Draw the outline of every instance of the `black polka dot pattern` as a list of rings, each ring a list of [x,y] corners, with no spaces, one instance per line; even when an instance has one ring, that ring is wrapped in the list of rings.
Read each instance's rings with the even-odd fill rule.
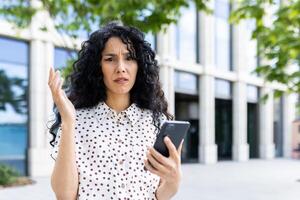
[[[159,183],[159,177],[145,170],[143,161],[146,156],[147,146],[153,146],[156,138],[155,128],[152,122],[152,115],[149,110],[138,108],[134,103],[128,108],[118,114],[101,101],[98,105],[91,109],[80,109],[76,111],[77,117],[76,116],[75,138],[76,162],[79,175],[79,181],[78,200],[97,200],[101,199],[134,200],[144,200],[155,199],[155,192]],[[56,159],[59,147],[61,129],[56,138],[55,145],[52,151],[51,156]],[[165,120],[165,116],[162,116],[162,120]]]

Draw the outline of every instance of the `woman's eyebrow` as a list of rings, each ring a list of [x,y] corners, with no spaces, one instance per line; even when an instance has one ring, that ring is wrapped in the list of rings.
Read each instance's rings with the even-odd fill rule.
[[[104,56],[117,56],[117,54],[111,53],[104,53],[103,57]],[[128,52],[124,52],[126,53],[122,53],[122,55],[130,55],[130,53]]]

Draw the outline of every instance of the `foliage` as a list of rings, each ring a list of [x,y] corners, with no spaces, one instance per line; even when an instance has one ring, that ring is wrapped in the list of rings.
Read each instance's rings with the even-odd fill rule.
[[[20,27],[27,27],[35,13],[40,9],[46,9],[54,20],[57,30],[68,34],[74,37],[78,37],[78,30],[84,30],[88,32],[111,20],[118,20],[127,25],[131,25],[139,27],[142,31],[156,33],[168,25],[177,21],[180,15],[180,8],[188,6],[190,2],[194,2],[198,10],[210,11],[208,7],[210,0],[179,0],[175,1],[171,0],[160,1],[156,0],[129,0],[125,1],[113,0],[109,1],[99,0],[40,0],[41,7],[33,6],[30,2],[38,1],[20,0],[11,1],[5,0],[0,3],[0,15]],[[234,9],[229,20],[234,23],[238,23],[242,20],[255,20],[256,26],[251,37],[258,40],[258,56],[268,62],[261,62],[261,65],[255,71],[268,81],[275,81],[283,84],[287,86],[290,92],[300,92],[300,73],[298,69],[300,62],[300,0],[293,0],[285,1],[280,5],[278,4],[279,0],[233,0],[234,4]],[[270,12],[270,7],[278,7],[277,11],[271,14],[270,20],[267,20]],[[287,66],[296,66],[297,70],[289,70]],[[45,32],[48,27],[44,27]]]
[[[239,2],[236,9],[232,14],[230,20],[235,23],[237,23],[242,20],[249,19],[254,19],[256,22],[255,30],[253,31],[252,38],[258,40],[258,53],[260,57],[266,59],[267,62],[263,64],[256,69],[256,72],[264,77],[268,81],[275,81],[283,84],[287,86],[289,92],[300,92],[300,73],[299,69],[300,63],[300,5],[300,0],[294,0],[286,1],[286,3],[280,5],[276,5],[274,0],[244,0]],[[268,18],[269,13],[268,12],[270,7],[277,8],[276,12]],[[281,92],[276,92],[275,96],[280,96]]]
[[[17,171],[10,167],[6,165],[2,164],[0,164],[0,185],[7,185],[11,184],[15,182],[19,176],[19,173]]]
[[[167,0],[162,1],[156,0],[129,0],[125,1],[113,0],[108,1],[102,0],[40,0],[41,6],[37,6],[33,4],[28,0],[15,0],[13,1],[5,0],[0,3],[0,15],[19,28],[25,28],[29,26],[33,17],[37,11],[46,9],[55,23],[55,28],[61,33],[65,33],[70,36],[76,38],[83,32],[87,32],[88,33],[109,21],[115,20],[120,21],[126,25],[132,25],[138,27],[144,32],[149,32],[156,33],[171,23],[176,23],[180,15],[180,9],[183,7],[188,7],[191,2],[195,4],[198,10],[210,11],[207,6],[208,0],[177,0],[179,1]],[[71,72],[74,59],[72,57],[62,71],[64,79]],[[41,30],[47,31],[47,27],[40,27]]]
[[[10,104],[15,111],[16,113],[25,114],[27,111],[26,98],[27,100],[27,93],[28,93],[26,84],[25,80],[20,78],[14,77],[8,77],[4,71],[0,69],[0,110],[6,110],[6,104]],[[22,91],[22,93],[21,94],[16,92],[16,89]]]
[[[124,1],[114,0],[107,1],[103,0],[41,0],[41,7],[35,6],[32,5],[29,0],[16,0],[12,1],[4,0],[0,5],[0,14],[5,18],[19,27],[25,27],[29,26],[32,18],[39,9],[44,9],[48,11],[51,17],[56,23],[56,29],[74,37],[78,37],[78,30],[84,30],[88,32],[101,25],[113,20],[121,21],[126,25],[132,25],[138,27],[143,31],[156,33],[162,29],[166,25],[168,25],[177,21],[180,14],[180,8],[184,7],[188,7],[190,2],[194,2],[197,8],[201,10],[209,11],[206,5],[209,0],[179,0],[175,1],[171,0],[146,0],[128,0]],[[46,30],[48,27],[40,27]]]

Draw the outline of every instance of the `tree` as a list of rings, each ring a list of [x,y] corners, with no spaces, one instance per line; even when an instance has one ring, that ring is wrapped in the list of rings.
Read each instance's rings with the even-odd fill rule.
[[[79,34],[79,30],[84,30],[90,33],[94,27],[98,27],[112,20],[122,21],[125,25],[132,25],[138,27],[144,32],[149,32],[156,33],[168,25],[177,21],[180,15],[180,8],[189,6],[189,2],[194,2],[198,10],[210,11],[205,4],[210,0],[177,0],[179,1],[167,0],[163,1],[157,0],[111,0],[109,1],[103,0],[20,0],[4,0],[0,2],[0,16],[20,29],[25,28],[29,26],[34,15],[41,10],[46,10],[54,22],[56,30],[61,33],[64,33],[76,39]],[[8,78],[3,71],[0,71],[0,84],[0,95],[0,110],[5,110],[5,104],[11,104],[17,112],[22,112],[21,105],[22,102],[19,97],[14,97],[13,86],[20,82],[20,80]],[[63,71],[64,78],[72,71],[72,64],[74,60],[70,53],[70,59]],[[47,27],[39,27],[42,31],[47,31]]]
[[[283,84],[287,86],[289,92],[293,92],[300,93],[300,73],[299,69],[300,63],[300,0],[281,1],[285,3],[278,4],[279,1],[271,0],[243,0],[238,3],[236,9],[231,15],[231,22],[238,23],[242,20],[255,20],[256,26],[252,34],[252,39],[257,39],[258,43],[258,55],[268,61],[266,62],[256,68],[256,72],[262,76],[268,81],[275,81]],[[270,14],[266,8],[272,7],[277,6],[277,11],[271,16],[267,16]],[[276,91],[274,96],[282,96],[282,91]],[[290,69],[292,65],[294,69]]]
[[[125,24],[139,27],[142,31],[156,33],[167,25],[177,21],[180,15],[180,8],[189,6],[189,2],[194,2],[198,10],[210,11],[208,7],[209,0],[167,0],[163,1],[155,0],[131,0],[123,1],[113,0],[109,1],[99,0],[40,0],[41,8],[36,8],[30,3],[37,0],[15,0],[13,1],[5,1],[0,4],[0,14],[8,20],[20,27],[27,27],[30,23],[32,17],[39,9],[43,9],[47,10],[56,23],[56,29],[75,37],[77,36],[77,31],[81,29],[91,31],[92,27],[101,25],[112,20],[120,20]],[[270,61],[256,69],[256,72],[269,81],[276,81],[286,85],[289,92],[300,92],[300,72],[287,70],[290,65],[299,66],[300,62],[300,0],[282,0],[283,2],[275,13],[271,24],[266,23],[266,19],[268,15],[267,10],[270,6],[274,6],[280,0],[230,0],[235,4],[234,9],[231,15],[230,22],[237,23],[243,20],[252,19],[256,21],[256,27],[251,37],[258,40],[258,53],[260,57]],[[277,91],[274,96],[280,96],[283,92]],[[42,27],[46,30],[48,27]]]
[[[40,0],[41,6],[40,8],[33,6],[32,2],[37,0],[17,0],[11,1],[5,0],[0,5],[0,14],[6,19],[19,27],[24,28],[29,25],[34,14],[41,9],[48,11],[52,19],[55,21],[57,30],[65,32],[74,37],[78,37],[78,30],[85,30],[89,33],[94,26],[99,26],[113,20],[118,20],[127,25],[132,25],[138,27],[143,31],[156,33],[162,29],[166,25],[168,25],[177,21],[180,14],[180,8],[189,6],[189,2],[194,2],[198,10],[209,10],[206,5],[209,0],[176,0],[178,1],[168,0],[163,1],[157,0],[109,0],[111,1],[102,0]],[[40,27],[46,30],[48,27]]]
[[[27,113],[27,106],[26,102],[27,96],[27,85],[24,79],[13,77],[8,77],[4,71],[0,69],[0,111],[2,110],[6,111],[6,104],[7,104],[11,105],[15,112],[20,114],[24,114]],[[17,94],[14,89],[18,89],[23,92],[21,94]]]

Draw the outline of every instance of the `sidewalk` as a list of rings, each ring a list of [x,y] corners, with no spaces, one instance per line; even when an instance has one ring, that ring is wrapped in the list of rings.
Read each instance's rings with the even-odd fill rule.
[[[300,161],[284,159],[277,159],[268,161],[264,160],[253,160],[246,162],[223,161],[213,165],[191,164],[185,164],[182,166],[183,170],[183,178],[180,190],[174,199],[175,200],[300,200]],[[50,179],[47,177],[38,177],[33,179],[38,182],[34,185],[0,190],[0,200],[54,200],[55,198],[50,187]]]

